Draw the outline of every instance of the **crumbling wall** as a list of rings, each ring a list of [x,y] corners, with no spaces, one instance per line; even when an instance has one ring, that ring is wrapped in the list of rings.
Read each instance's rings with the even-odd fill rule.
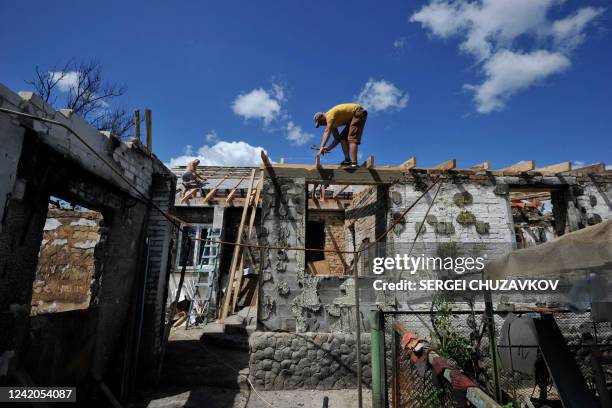
[[[159,342],[161,314],[140,313],[147,298],[157,300],[165,288],[164,276],[166,268],[167,236],[153,234],[157,227],[162,233],[170,228],[168,221],[152,216],[152,206],[145,200],[152,199],[163,208],[171,210],[175,179],[171,172],[137,140],[124,143],[110,135],[103,135],[70,111],[57,112],[39,98],[29,93],[17,95],[0,85],[0,106],[62,122],[77,132],[80,140],[63,128],[30,119],[0,114],[2,172],[9,174],[9,178],[0,180],[0,192],[11,192],[0,198],[3,208],[0,220],[0,267],[3,283],[0,287],[0,332],[5,333],[0,339],[0,381],[13,381],[15,375],[6,369],[14,366],[13,359],[19,359],[21,373],[30,376],[35,384],[45,386],[70,384],[77,385],[96,376],[106,380],[115,392],[120,372],[132,362],[120,359],[123,354],[128,360],[136,357],[135,341],[144,338]],[[38,255],[41,246],[50,195],[101,212],[104,218],[104,228],[99,245],[103,244],[104,252],[94,251],[95,268],[89,309],[27,317],[30,313]],[[145,240],[148,236],[151,265],[146,264]],[[13,141],[20,141],[20,148],[15,147]],[[148,332],[147,327],[158,327]]]
[[[250,356],[249,365],[251,381],[256,388],[270,390],[287,390],[303,388],[324,390],[353,388],[357,386],[356,340],[354,334],[328,333],[305,333],[301,334],[264,332],[255,332],[249,337]],[[371,369],[370,334],[362,334],[361,339],[361,354],[363,381],[364,385],[369,387],[371,383]]]
[[[89,308],[90,292],[95,265],[94,252],[100,239],[99,227],[103,217],[99,212],[49,208],[44,228],[43,239],[40,249],[33,290],[31,316],[41,313],[58,312]]]

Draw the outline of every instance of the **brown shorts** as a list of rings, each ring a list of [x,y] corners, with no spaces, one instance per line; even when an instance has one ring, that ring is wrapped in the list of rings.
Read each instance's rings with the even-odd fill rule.
[[[359,109],[355,112],[350,124],[346,126],[341,133],[341,139],[346,139],[350,143],[354,143],[358,145],[361,143],[361,139],[367,118],[367,111],[363,109]]]

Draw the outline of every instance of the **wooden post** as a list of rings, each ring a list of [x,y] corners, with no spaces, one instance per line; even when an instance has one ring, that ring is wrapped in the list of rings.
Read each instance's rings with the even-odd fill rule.
[[[235,244],[225,292],[224,297],[224,301],[221,312],[220,321],[223,322],[230,312],[229,309],[232,295],[232,291],[236,270],[238,266],[238,262],[240,257],[241,244],[243,231],[248,209],[248,201],[251,195],[255,173],[255,169],[253,169],[250,174],[249,185],[246,201],[244,206]]]
[[[254,196],[248,227],[246,238],[246,243],[248,244],[251,238],[254,227],[254,223],[256,215],[258,203],[263,185],[264,180],[263,179],[264,174],[263,169],[260,173],[260,176]],[[243,277],[244,252],[248,252],[249,248],[247,247],[243,253],[241,257],[240,268],[239,273],[236,280],[237,281],[232,302],[232,307],[231,311],[233,312],[235,309],[239,295]],[[251,206],[251,197],[249,196],[245,202],[245,206]]]
[[[361,252],[358,252],[354,258],[353,269],[354,288],[355,306],[356,329],[355,333],[357,350],[356,351],[357,380],[358,396],[358,408],[363,408],[362,385],[361,348],[361,325],[360,304],[358,284],[358,262]],[[362,244],[359,249],[363,248]]]
[[[139,110],[135,110],[134,112],[134,116],[135,138],[139,140],[140,142],[141,136],[140,115],[140,111]]]
[[[151,110],[146,108],[145,113],[146,137],[146,145],[149,151],[152,151],[152,133],[151,114]]]

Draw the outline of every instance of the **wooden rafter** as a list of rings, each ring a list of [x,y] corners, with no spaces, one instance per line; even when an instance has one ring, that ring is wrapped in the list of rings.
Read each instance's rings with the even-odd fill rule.
[[[561,174],[567,173],[584,174],[597,173],[606,171],[605,164],[603,163],[597,163],[592,165],[591,165],[573,169],[569,171],[565,172],[561,172]]]
[[[544,174],[558,173],[561,172],[571,171],[572,167],[571,162],[569,161],[565,161],[567,162],[564,162],[547,166],[546,167],[536,168],[535,171]]]
[[[343,192],[349,187],[351,186],[349,185],[345,185],[337,191],[334,192],[333,199],[335,199]]]
[[[366,168],[371,169],[374,167],[374,158],[373,156],[369,156],[365,162],[364,165]]]
[[[243,176],[238,182],[228,195],[226,199],[226,203],[228,203],[232,201],[236,192],[238,188],[242,182],[246,177],[247,176]]]
[[[445,170],[455,169],[456,167],[456,159],[452,159],[447,161],[446,161],[437,165],[433,167],[434,169]]]
[[[490,161],[486,161],[481,163],[480,163],[470,167],[470,169],[477,170],[487,170],[491,168],[491,163]]]
[[[535,169],[535,161],[533,160],[524,160],[526,161],[521,161],[512,165],[499,170],[499,171],[508,172],[524,172],[531,171]]]
[[[231,174],[231,171],[230,173],[222,178],[208,193],[204,198],[203,201],[206,202],[210,200],[215,194],[219,187]]]
[[[412,157],[410,158],[399,166],[400,168],[411,169],[416,167],[417,162],[416,157]]]

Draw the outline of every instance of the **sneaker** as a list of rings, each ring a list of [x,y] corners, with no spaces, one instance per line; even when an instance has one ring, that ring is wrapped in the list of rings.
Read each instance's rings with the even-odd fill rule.
[[[359,165],[355,162],[350,162],[350,164],[346,167],[349,169],[355,169],[359,168]]]
[[[353,163],[350,160],[346,159],[344,160],[340,163],[338,164],[341,166],[349,166]]]

